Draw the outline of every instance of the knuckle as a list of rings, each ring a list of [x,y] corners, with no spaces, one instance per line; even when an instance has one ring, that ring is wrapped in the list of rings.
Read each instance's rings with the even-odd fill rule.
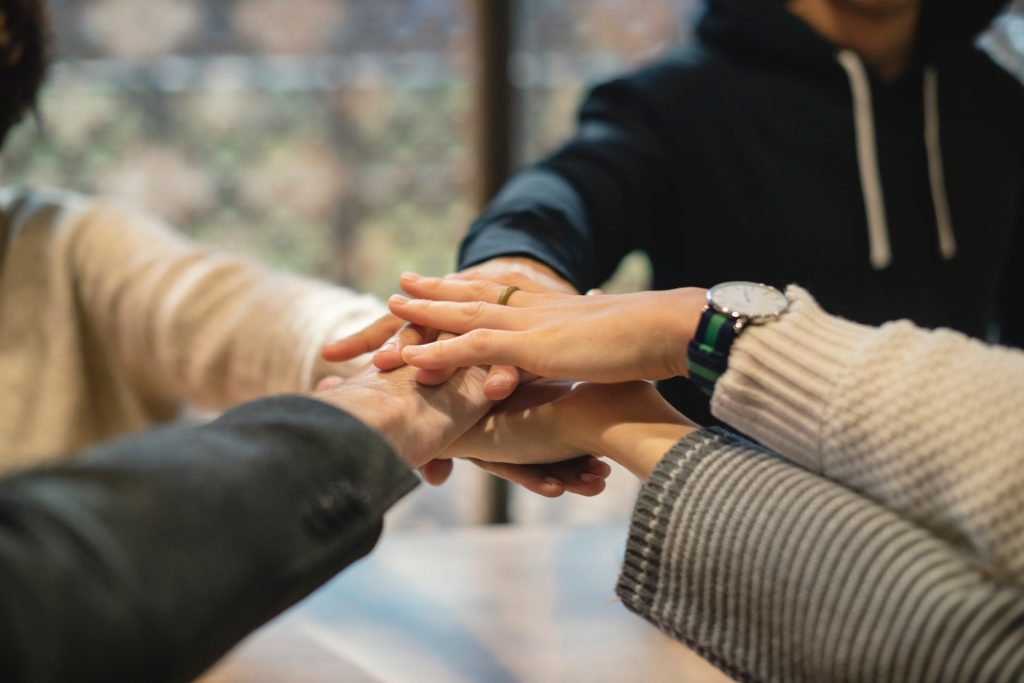
[[[474,301],[470,302],[465,302],[461,304],[459,310],[463,317],[469,320],[474,320],[479,318],[484,312],[486,307],[486,303],[482,301]]]
[[[468,283],[468,290],[474,297],[480,300],[486,300],[491,286],[491,283],[484,280],[473,280]]]
[[[520,271],[511,271],[502,278],[505,284],[522,286],[524,284],[532,284],[534,280],[524,273]]]
[[[452,351],[451,344],[452,340],[442,339],[436,341],[427,347],[430,357],[436,361],[442,361],[448,357]]]
[[[464,342],[466,347],[475,354],[481,354],[486,352],[490,346],[493,339],[493,334],[488,330],[476,330],[464,335]]]

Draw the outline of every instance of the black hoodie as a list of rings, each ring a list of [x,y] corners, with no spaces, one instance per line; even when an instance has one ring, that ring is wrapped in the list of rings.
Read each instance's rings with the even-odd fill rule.
[[[1024,88],[975,46],[972,40],[1004,3],[978,0],[969,3],[925,1],[913,63],[897,81],[882,84],[854,54],[825,40],[777,0],[708,0],[694,43],[635,73],[595,88],[582,106],[576,137],[549,158],[515,175],[465,237],[460,254],[461,268],[501,255],[526,255],[548,264],[582,291],[605,281],[628,252],[642,248],[652,260],[656,290],[737,279],[804,284],[829,311],[868,324],[907,317],[924,326],[949,326],[983,338],[999,323],[1005,343],[1024,343],[1024,306],[1010,296],[1024,291]],[[674,402],[698,419],[707,417],[673,395]]]

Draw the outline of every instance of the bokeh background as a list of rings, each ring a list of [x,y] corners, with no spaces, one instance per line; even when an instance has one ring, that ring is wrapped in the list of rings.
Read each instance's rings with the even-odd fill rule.
[[[24,126],[13,136],[4,161],[4,177],[121,197],[155,212],[191,236],[227,248],[249,252],[278,267],[312,274],[383,296],[394,290],[395,274],[404,269],[443,274],[454,266],[454,248],[473,214],[474,20],[471,0],[51,0],[59,62],[42,102],[42,127]],[[627,67],[683,38],[694,0],[527,0],[517,12],[511,78],[522,93],[515,156],[528,161],[567,136],[582,85]]]
[[[3,162],[4,178],[121,197],[153,211],[196,239],[253,254],[275,266],[319,276],[385,297],[394,290],[395,274],[404,269],[443,274],[453,267],[455,245],[474,214],[474,3],[488,0],[49,0],[55,24],[58,62],[42,102],[42,126],[23,126],[14,133]],[[585,87],[688,39],[701,0],[520,0],[516,5],[509,76],[519,95],[514,120],[513,159],[524,164],[554,147],[571,132],[575,109]],[[1019,0],[983,43],[1009,67],[1024,75],[1024,1]],[[620,287],[643,286],[643,264],[631,264]]]
[[[49,0],[56,28],[57,64],[42,102],[39,125],[24,125],[13,134],[3,160],[3,178],[120,197],[154,212],[193,237],[216,246],[249,253],[277,267],[314,275],[385,297],[395,289],[396,274],[407,269],[440,275],[454,267],[456,245],[474,214],[474,73],[474,0]],[[514,161],[524,164],[554,147],[571,133],[575,109],[586,85],[632,67],[672,45],[690,40],[690,25],[701,4],[699,0],[520,0],[515,6],[509,76],[518,94],[512,134]],[[1024,76],[1024,0],[1019,0],[982,42],[1009,69]],[[603,507],[539,506],[540,501],[517,496],[519,518],[627,513],[633,493],[629,486],[620,486],[621,495]],[[631,258],[620,272],[613,289],[638,289],[647,282],[644,259]],[[439,517],[472,516],[463,502]]]

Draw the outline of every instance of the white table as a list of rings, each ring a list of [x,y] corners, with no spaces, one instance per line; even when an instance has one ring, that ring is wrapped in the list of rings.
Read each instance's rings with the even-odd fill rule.
[[[626,610],[613,593],[626,535],[624,525],[565,527],[480,527],[387,534],[369,557],[347,570],[315,594],[250,637],[199,680],[204,683],[267,682],[271,681],[408,683],[511,682],[659,683],[665,681],[720,683],[730,680],[701,658]]]

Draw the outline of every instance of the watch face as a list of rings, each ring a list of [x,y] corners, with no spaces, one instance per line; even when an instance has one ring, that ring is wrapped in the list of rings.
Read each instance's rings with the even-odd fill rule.
[[[753,282],[736,281],[719,284],[708,291],[708,300],[713,307],[720,312],[735,317],[745,317],[755,322],[776,317],[788,308],[788,301],[782,292],[771,286]]]

